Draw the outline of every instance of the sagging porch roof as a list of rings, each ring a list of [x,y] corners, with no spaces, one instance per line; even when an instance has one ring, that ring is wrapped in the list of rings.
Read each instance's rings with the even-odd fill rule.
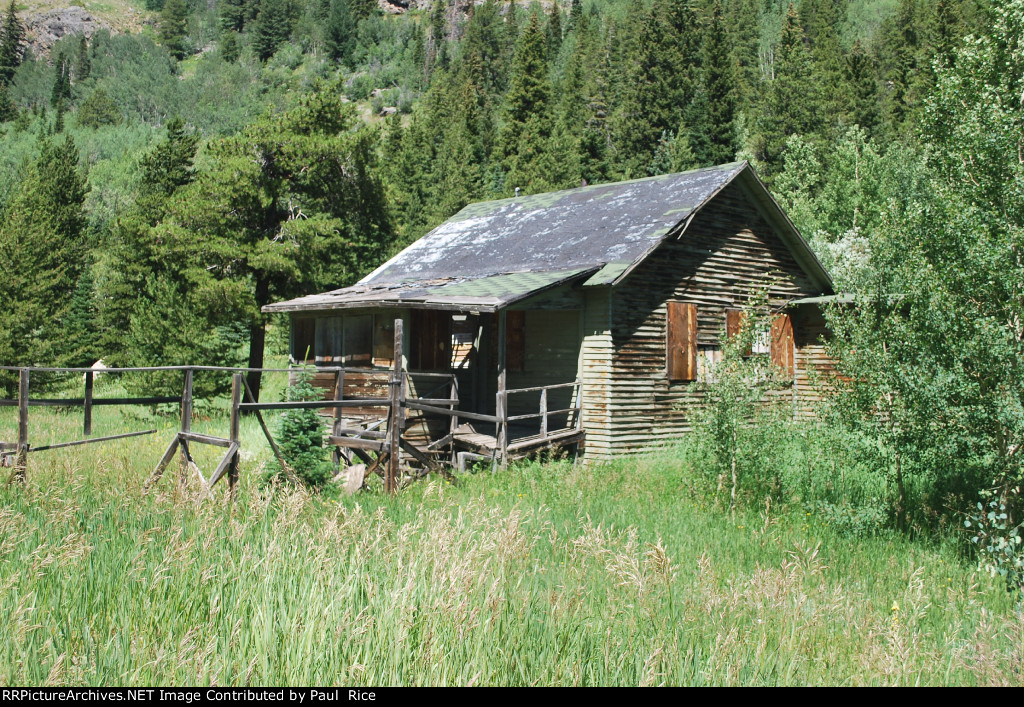
[[[354,286],[267,305],[265,313],[364,307],[402,307],[494,311],[546,289],[578,279],[584,287],[616,285],[668,237],[682,233],[692,217],[718,193],[737,178],[786,241],[801,266],[825,292],[831,292],[831,281],[823,267],[746,161],[674,174],[472,204],[380,266]]]

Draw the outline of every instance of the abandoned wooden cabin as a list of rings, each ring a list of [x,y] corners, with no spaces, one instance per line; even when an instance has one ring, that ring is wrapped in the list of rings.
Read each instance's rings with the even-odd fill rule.
[[[341,390],[344,397],[381,396],[394,358],[393,321],[403,319],[402,369],[408,372],[409,396],[450,398],[459,415],[456,422],[430,405],[410,406],[404,436],[430,452],[446,445],[485,457],[512,458],[552,445],[573,445],[589,460],[648,450],[689,429],[689,406],[702,398],[696,381],[702,369],[718,355],[726,326],[747,304],[753,286],[769,287],[770,305],[779,312],[764,352],[791,374],[794,409],[814,397],[812,369],[829,366],[823,351],[824,320],[813,298],[834,293],[829,275],[746,161],[681,173],[470,205],[352,286],[270,305],[264,311],[290,313],[292,357],[348,369]],[[366,409],[363,422],[381,413]]]

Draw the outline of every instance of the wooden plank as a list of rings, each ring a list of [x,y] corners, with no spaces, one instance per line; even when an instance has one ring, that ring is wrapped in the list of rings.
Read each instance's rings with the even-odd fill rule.
[[[29,448],[29,452],[33,453],[50,450],[84,445],[94,443],[134,437],[145,435],[153,434],[157,431],[153,428],[152,430],[140,431],[113,435],[69,442],[59,443]]]
[[[144,492],[148,491],[161,477],[167,466],[174,457],[180,443],[179,437],[176,433],[174,437],[171,441],[150,477],[145,483],[143,488]]]
[[[351,399],[332,401],[296,401],[282,402],[240,403],[240,410],[244,411],[265,410],[275,410],[337,408],[382,407],[390,406],[391,398],[375,398]]]
[[[14,468],[8,484],[14,481],[25,483],[27,472],[27,457],[29,446],[28,431],[29,381],[29,369],[22,368],[19,372],[18,423],[18,430],[17,453],[15,457]]]
[[[230,447],[231,443],[229,439],[196,433],[188,432],[180,432],[179,437],[183,440],[189,442],[193,442],[226,448]]]
[[[390,448],[390,434],[387,439],[377,440],[362,439],[351,437],[329,435],[328,440],[331,445],[347,448],[358,449],[380,452]]]
[[[298,485],[301,483],[291,467],[284,458],[271,433],[260,411],[253,411],[262,430],[278,462],[281,466],[286,476],[293,484]],[[242,378],[245,394],[251,402],[256,402],[255,396],[245,377]]]
[[[191,425],[193,410],[193,370],[186,370],[184,374],[183,389],[181,400],[180,409],[181,432],[188,433],[191,429]]]
[[[507,448],[507,398],[506,394],[507,386],[507,311],[503,309],[498,313],[498,366],[496,404],[496,428],[495,435],[500,464],[504,467],[507,462],[506,456]]]
[[[361,428],[355,428],[339,427],[334,430],[333,436],[339,436],[360,437],[370,439],[382,440],[387,438],[387,433],[374,430],[370,430]]]
[[[238,445],[233,443],[225,453],[212,475],[208,485],[211,489],[215,483],[223,476],[232,462],[238,454]]]
[[[425,405],[414,400],[408,400],[406,405],[409,409],[456,417],[462,419],[496,424],[498,420],[497,416],[486,415],[457,410],[451,410],[429,405]]]
[[[229,493],[234,497],[239,476],[240,420],[241,411],[240,409],[244,377],[243,373],[235,373],[232,380],[231,399],[231,410],[229,435],[232,445],[228,450],[233,450],[228,461],[228,473]]]
[[[389,430],[389,442],[388,447],[389,459],[385,479],[385,492],[394,493],[397,489],[399,477],[401,429],[403,418],[400,402],[402,398],[403,379],[402,372],[402,343],[403,323],[401,319],[394,319],[394,341],[393,368],[391,380],[391,404]]]

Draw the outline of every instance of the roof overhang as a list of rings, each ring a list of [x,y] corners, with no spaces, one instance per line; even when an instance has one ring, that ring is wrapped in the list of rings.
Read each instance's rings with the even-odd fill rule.
[[[365,308],[393,308],[485,312],[495,312],[534,295],[587,276],[597,269],[592,267],[540,272],[499,273],[479,278],[456,278],[382,286],[360,284],[326,293],[312,295],[264,306],[261,311],[268,313],[354,309]]]

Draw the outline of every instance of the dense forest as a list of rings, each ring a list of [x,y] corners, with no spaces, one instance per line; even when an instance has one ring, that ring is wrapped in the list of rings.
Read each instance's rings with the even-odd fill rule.
[[[1024,435],[1024,301],[1022,297],[1024,2],[1017,0],[571,0],[538,3],[438,0],[395,14],[371,0],[145,0],[154,22],[140,34],[65,36],[44,56],[31,55],[14,2],[5,10],[0,39],[0,299],[0,362],[45,365],[226,363],[262,362],[267,324],[258,307],[275,299],[349,284],[471,201],[653,175],[742,159],[752,162],[835,277],[837,289],[857,295],[859,306],[831,313],[847,386],[823,415],[836,415],[849,454],[882,471],[887,521],[904,528],[942,525],[989,489],[978,538],[995,556],[1020,545],[1014,526]]]

